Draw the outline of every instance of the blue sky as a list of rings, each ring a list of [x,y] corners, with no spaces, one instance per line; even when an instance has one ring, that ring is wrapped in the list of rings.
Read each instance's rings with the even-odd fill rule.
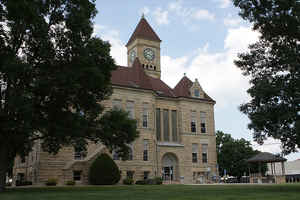
[[[251,24],[244,21],[238,15],[238,9],[233,6],[230,0],[208,0],[204,1],[194,0],[140,0],[120,1],[112,0],[110,1],[98,0],[97,5],[98,13],[95,19],[95,34],[105,40],[108,40],[112,44],[111,53],[118,65],[127,65],[126,49],[125,45],[133,32],[143,13],[150,24],[162,41],[161,46],[161,60],[162,78],[169,86],[174,87],[182,77],[184,72],[192,81],[197,77],[202,87],[217,103],[215,107],[215,118],[216,130],[221,130],[232,135],[235,138],[244,138],[248,140],[252,140],[251,132],[247,129],[248,117],[238,111],[239,105],[248,101],[249,97],[245,92],[250,86],[247,78],[241,75],[241,71],[233,65],[233,61],[236,57],[237,53],[247,51],[247,46],[258,39],[259,33],[251,31]],[[252,142],[254,148],[265,151],[276,153],[280,152],[280,142],[269,139],[262,147]],[[294,160],[300,158],[300,153],[295,153],[286,157],[290,160]]]

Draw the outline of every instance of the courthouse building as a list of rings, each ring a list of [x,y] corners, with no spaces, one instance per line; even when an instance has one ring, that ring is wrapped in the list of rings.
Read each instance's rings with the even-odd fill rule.
[[[15,179],[20,179],[31,181],[35,184],[44,184],[48,179],[53,178],[57,179],[59,184],[63,184],[70,179],[82,184],[88,184],[88,170],[94,159],[101,153],[109,153],[115,161],[121,170],[122,178],[131,177],[135,180],[140,180],[158,176],[175,183],[210,183],[217,174],[217,164],[215,127],[214,120],[214,109],[215,101],[206,94],[197,79],[193,81],[184,75],[175,87],[171,88],[161,80],[161,71],[173,66],[161,66],[160,47],[161,40],[143,16],[126,45],[127,49],[128,66],[119,66],[117,70],[113,71],[111,81],[113,88],[113,93],[109,100],[102,102],[107,109],[118,108],[129,111],[131,117],[137,119],[140,136],[132,144],[129,160],[123,162],[116,153],[110,154],[106,147],[101,144],[90,143],[87,150],[84,154],[71,147],[66,147],[60,150],[57,155],[51,155],[41,150],[41,141],[36,142],[32,152],[24,159],[17,157],[15,161],[14,172]],[[206,74],[199,74],[200,78]]]

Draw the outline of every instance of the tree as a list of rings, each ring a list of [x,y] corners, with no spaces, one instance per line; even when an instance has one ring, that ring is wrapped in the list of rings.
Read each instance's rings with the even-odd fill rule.
[[[115,162],[113,161],[109,155],[105,154],[100,154],[102,155],[98,156],[92,164],[89,170],[89,180],[90,184],[97,185],[113,185],[119,182],[119,181],[121,177],[119,169]]]
[[[110,44],[92,36],[93,30],[93,19],[96,15],[95,0],[36,0],[32,1],[26,0],[15,1],[7,0],[0,0],[0,73],[1,87],[0,98],[1,102],[0,107],[0,191],[4,189],[5,174],[9,166],[16,155],[24,156],[30,151],[35,140],[41,140],[43,149],[51,153],[57,153],[62,146],[71,145],[84,150],[88,140],[94,142],[100,142],[111,149],[118,149],[118,153],[125,158],[129,148],[127,144],[131,143],[138,135],[136,121],[128,117],[128,112],[113,110],[104,113],[104,107],[100,103],[111,95],[112,89],[110,83],[111,71],[117,69],[110,54]]]
[[[249,175],[249,168],[251,173],[255,173],[259,172],[259,168],[258,164],[251,164],[247,162],[247,158],[248,159],[259,153],[259,151],[252,149],[250,142],[243,139],[236,139],[232,138],[230,134],[223,133],[222,131],[217,131],[216,134],[217,156],[218,163],[219,167],[219,172],[220,176],[224,176],[224,170],[226,170],[226,174],[240,178],[245,174]],[[267,170],[267,166],[264,164],[262,167],[262,171],[263,173]]]
[[[240,16],[252,23],[254,30],[259,31],[261,35],[258,42],[249,46],[249,52],[239,54],[235,64],[243,71],[243,75],[250,77],[251,88],[247,91],[252,99],[247,103],[240,106],[240,110],[250,118],[251,122],[248,126],[254,133],[254,140],[261,144],[266,138],[271,137],[281,140],[284,154],[297,151],[297,147],[300,147],[300,60],[299,56],[300,50],[300,2],[296,0],[233,0],[235,6],[240,8]]]

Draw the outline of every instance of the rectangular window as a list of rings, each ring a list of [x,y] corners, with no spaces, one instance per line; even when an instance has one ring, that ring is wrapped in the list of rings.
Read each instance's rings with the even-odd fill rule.
[[[148,104],[146,103],[143,104],[143,109],[142,122],[142,126],[145,128],[149,127],[148,126]]]
[[[202,144],[202,163],[208,163],[208,144]]]
[[[113,109],[118,109],[118,110],[122,109],[122,101],[118,99],[114,99],[112,102],[112,105]]]
[[[177,112],[176,110],[172,110],[172,138],[174,142],[177,142],[178,141],[177,130]]]
[[[194,92],[194,96],[196,97],[200,97],[200,93],[199,89],[195,89]]]
[[[206,112],[200,112],[200,119],[201,133],[206,133]]]
[[[82,171],[73,171],[73,180],[76,181],[80,181],[81,179],[81,175]]]
[[[169,141],[169,111],[168,109],[164,109],[163,112],[163,120],[164,126],[163,124],[164,134],[164,141]]]
[[[133,179],[134,173],[134,171],[127,171],[126,174],[127,178]]]
[[[132,101],[127,101],[126,110],[128,113],[129,111],[129,116],[132,120],[133,119],[135,118],[134,111],[134,102]]]
[[[160,108],[157,108],[156,111],[156,133],[157,141],[161,141],[161,117]]]
[[[144,141],[144,146],[143,157],[143,161],[148,161],[148,151],[149,141],[150,140],[146,139]]]
[[[86,152],[84,151],[82,151],[82,149],[75,147],[74,150],[74,159],[77,160],[83,160],[85,158]]]
[[[191,114],[191,131],[192,133],[196,133],[196,111],[192,111]]]
[[[144,180],[148,179],[149,177],[150,172],[148,171],[144,171]]]
[[[192,161],[193,163],[197,163],[198,161],[198,144],[194,143],[192,145]]]

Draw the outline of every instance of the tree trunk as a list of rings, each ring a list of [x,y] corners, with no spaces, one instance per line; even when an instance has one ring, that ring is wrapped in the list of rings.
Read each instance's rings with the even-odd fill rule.
[[[0,143],[0,192],[4,191],[5,187],[6,175],[9,163],[8,161],[9,159],[8,150],[5,148],[7,148],[6,145]]]

